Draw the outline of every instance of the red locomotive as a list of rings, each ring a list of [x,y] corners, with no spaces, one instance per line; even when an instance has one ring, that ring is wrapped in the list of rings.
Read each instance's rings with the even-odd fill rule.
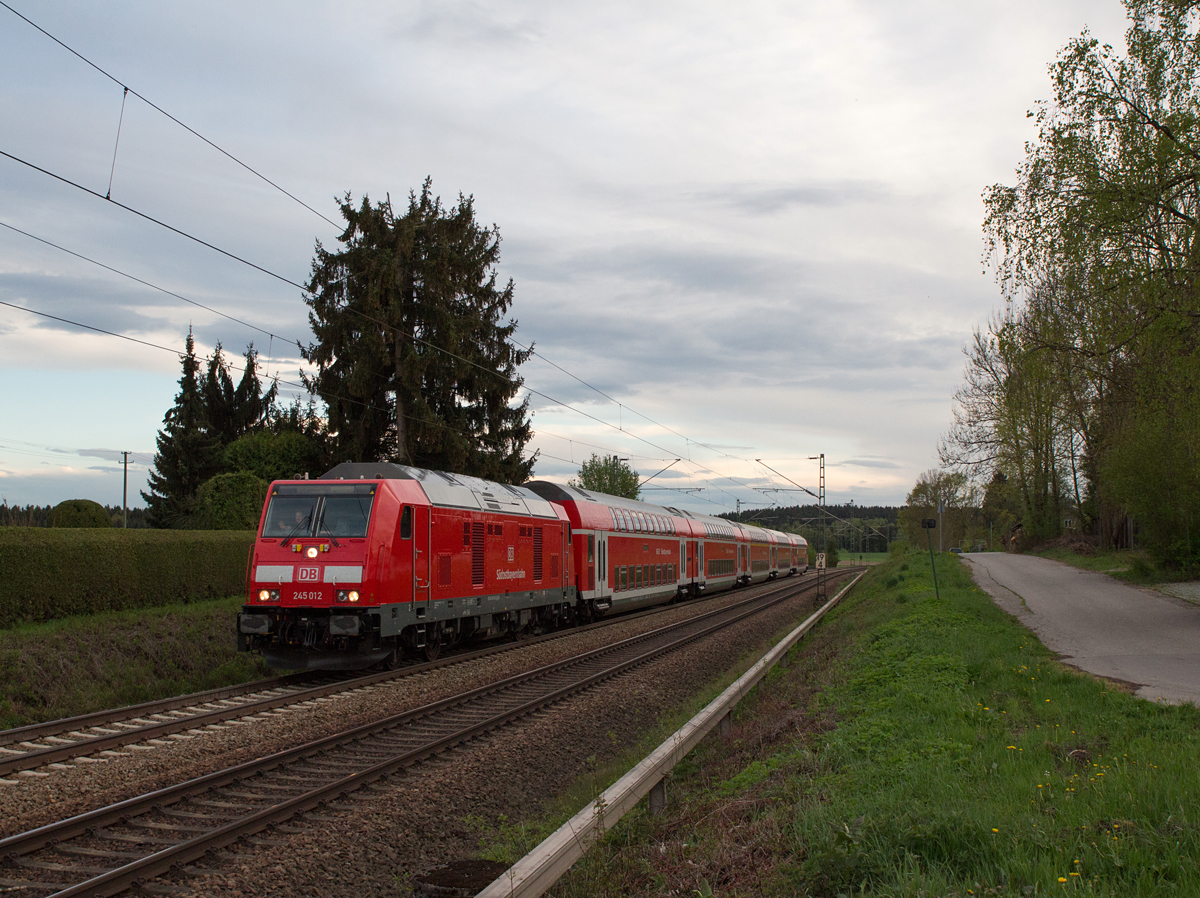
[[[807,544],[801,537],[542,481],[512,487],[475,478],[384,463],[344,463],[317,480],[278,481],[271,484],[247,575],[247,602],[238,618],[238,650],[261,652],[272,667],[295,669],[354,669],[382,662],[392,667],[413,656],[436,657],[443,645],[542,630],[601,616],[610,610],[640,607],[807,570]]]

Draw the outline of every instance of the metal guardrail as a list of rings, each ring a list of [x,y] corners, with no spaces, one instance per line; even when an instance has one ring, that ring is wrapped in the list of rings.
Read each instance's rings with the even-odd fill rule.
[[[661,785],[665,776],[716,726],[720,723],[766,674],[862,577],[861,573],[831,599],[785,637],[726,690],[601,795],[479,893],[476,898],[536,898],[553,886],[603,833],[613,826],[649,792],[652,805],[661,802]]]

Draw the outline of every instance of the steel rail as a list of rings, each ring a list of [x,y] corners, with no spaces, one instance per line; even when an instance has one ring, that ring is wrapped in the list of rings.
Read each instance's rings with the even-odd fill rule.
[[[263,808],[247,816],[56,893],[60,897],[86,894],[110,895],[193,860],[338,795],[346,794],[395,770],[477,736],[674,649],[694,641],[813,588],[813,583],[798,583],[769,598],[757,597],[673,624],[534,670],[322,739],[120,803],[0,840],[0,857],[10,860],[115,823],[123,822],[148,811],[156,811],[202,793],[266,772],[410,723],[479,698],[484,698],[587,662],[720,616],[724,619],[693,630],[668,642],[523,702],[513,708],[431,740],[385,760],[336,779],[320,787]]]
[[[188,731],[315,699],[482,658],[624,621],[633,620],[663,612],[665,605],[629,614],[514,642],[454,654],[438,660],[413,664],[397,670],[380,672],[304,687],[297,685],[315,678],[311,672],[287,675],[224,688],[93,713],[0,732],[0,776]],[[200,709],[185,716],[94,734],[81,733],[84,729],[126,724],[159,714],[193,708]],[[217,709],[203,709],[203,705],[294,686],[290,691]],[[11,746],[71,736],[71,741],[44,746],[32,746],[16,754]]]

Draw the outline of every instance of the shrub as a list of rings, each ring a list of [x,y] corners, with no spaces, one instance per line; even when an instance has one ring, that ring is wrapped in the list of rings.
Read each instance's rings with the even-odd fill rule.
[[[294,431],[275,432],[265,429],[251,432],[235,440],[224,450],[224,464],[227,471],[247,471],[266,481],[295,478],[306,472],[319,472],[322,468],[320,452],[313,442],[302,434]]]
[[[269,484],[248,471],[217,475],[200,486],[197,496],[197,508],[192,520],[192,526],[196,529],[211,530],[256,530],[258,524]]]
[[[39,621],[102,611],[141,608],[234,595],[243,592],[249,551],[255,536],[251,531],[164,531],[160,530],[0,528],[0,627],[6,628],[23,621]]]
[[[57,528],[108,528],[112,526],[109,516],[104,507],[95,501],[84,499],[71,499],[58,504],[51,512],[50,526]]]

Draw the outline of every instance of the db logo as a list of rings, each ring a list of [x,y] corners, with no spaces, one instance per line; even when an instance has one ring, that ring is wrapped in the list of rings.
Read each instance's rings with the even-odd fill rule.
[[[318,567],[299,567],[297,570],[297,582],[317,582],[320,578],[320,571]]]

